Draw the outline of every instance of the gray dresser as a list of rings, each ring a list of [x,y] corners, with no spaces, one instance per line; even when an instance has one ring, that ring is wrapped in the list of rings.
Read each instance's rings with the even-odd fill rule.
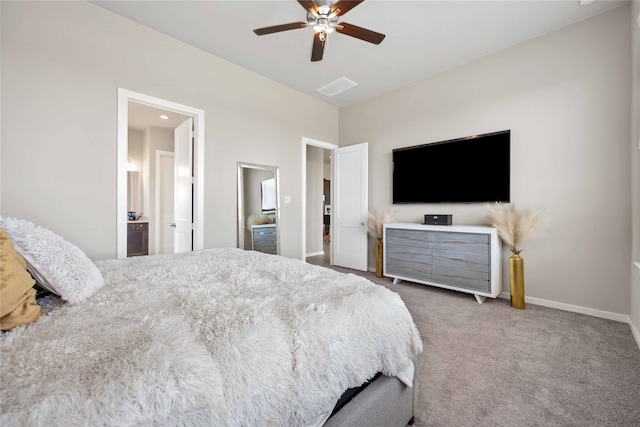
[[[272,254],[277,254],[276,224],[265,224],[263,225],[254,225],[251,227],[252,239],[252,250]]]
[[[383,271],[385,276],[394,278],[394,284],[401,280],[405,280],[474,294],[478,302],[482,303],[487,297],[496,298],[501,291],[501,243],[495,228],[483,226],[441,226],[407,223],[392,223],[384,225],[383,249],[384,255]]]

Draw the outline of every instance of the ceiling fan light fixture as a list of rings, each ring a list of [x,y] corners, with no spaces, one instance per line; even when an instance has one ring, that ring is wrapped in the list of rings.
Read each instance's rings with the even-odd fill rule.
[[[324,17],[321,17],[316,20],[314,27],[314,31],[321,33],[326,33],[328,34],[334,31],[334,28],[333,28],[329,19]]]

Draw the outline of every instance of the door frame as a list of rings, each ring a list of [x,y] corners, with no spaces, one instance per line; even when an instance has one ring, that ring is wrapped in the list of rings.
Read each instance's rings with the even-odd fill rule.
[[[301,144],[301,157],[302,155],[301,168],[302,174],[301,181],[302,189],[301,194],[302,228],[301,237],[302,241],[301,252],[301,260],[306,261],[306,240],[307,220],[306,203],[307,199],[306,188],[307,181],[306,177],[307,169],[307,147],[310,146],[318,147],[324,149],[333,150],[339,147],[338,145],[306,137],[302,137]],[[330,240],[330,257],[331,263],[333,258],[332,254],[333,246],[333,242]],[[331,172],[333,175],[333,170],[332,159],[331,166]]]
[[[128,155],[128,102],[135,102],[191,116],[194,120],[194,171],[193,226],[194,250],[203,249],[204,234],[203,232],[204,212],[204,123],[205,115],[203,110],[121,88],[117,90],[117,193],[116,210],[116,250],[117,258],[126,258],[127,254],[127,163]]]

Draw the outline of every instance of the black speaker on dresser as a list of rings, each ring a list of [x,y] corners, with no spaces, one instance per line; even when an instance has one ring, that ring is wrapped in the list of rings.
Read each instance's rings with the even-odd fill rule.
[[[424,217],[424,224],[429,225],[452,225],[452,214],[436,214],[438,215],[430,214],[425,214]]]

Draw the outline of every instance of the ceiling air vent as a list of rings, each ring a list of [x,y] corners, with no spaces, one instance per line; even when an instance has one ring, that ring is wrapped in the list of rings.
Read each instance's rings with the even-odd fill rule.
[[[345,77],[341,77],[336,80],[320,88],[316,89],[316,91],[328,97],[332,97],[340,93],[357,86],[357,83]]]

